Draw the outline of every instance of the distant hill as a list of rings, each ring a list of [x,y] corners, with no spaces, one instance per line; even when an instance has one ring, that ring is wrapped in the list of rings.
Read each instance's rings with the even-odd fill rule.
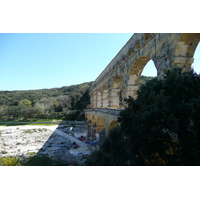
[[[72,107],[76,104],[77,100],[81,98],[81,97],[86,91],[92,83],[93,82],[86,82],[81,84],[68,86],[64,86],[60,88],[43,89],[33,90],[24,90],[4,91],[0,91],[0,106],[6,105],[9,106],[17,106],[20,100],[28,99],[29,100],[32,102],[32,105],[36,103],[40,100],[44,98],[52,98],[65,95],[70,97],[71,98],[72,106],[71,104]]]

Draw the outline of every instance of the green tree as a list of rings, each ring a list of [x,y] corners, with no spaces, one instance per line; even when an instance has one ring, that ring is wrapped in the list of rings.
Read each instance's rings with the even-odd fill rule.
[[[28,99],[22,99],[24,100],[20,100],[18,103],[18,105],[23,105],[27,107],[32,107],[32,102]]]
[[[50,98],[50,102],[54,105],[53,106],[54,111],[56,111],[59,105],[59,102],[54,98]]]
[[[25,119],[25,122],[28,118],[32,117],[33,113],[34,115],[34,108],[32,107],[28,107],[22,104],[17,106],[16,105],[17,113],[18,118],[23,118],[24,121]]]
[[[183,73],[180,69],[174,69],[167,72],[163,80],[155,78],[149,81],[144,85],[141,86],[138,92],[138,96],[136,100],[130,97],[126,100],[127,104],[127,108],[121,112],[118,120],[120,123],[120,129],[113,134],[110,134],[100,149],[102,155],[109,155],[110,160],[108,163],[104,158],[104,164],[107,165],[200,165],[200,82],[200,76],[192,71]],[[93,154],[86,164],[93,165],[92,158]],[[121,139],[111,143],[107,141],[114,141],[115,136]],[[116,161],[120,159],[120,163]],[[98,165],[97,161],[94,165]]]

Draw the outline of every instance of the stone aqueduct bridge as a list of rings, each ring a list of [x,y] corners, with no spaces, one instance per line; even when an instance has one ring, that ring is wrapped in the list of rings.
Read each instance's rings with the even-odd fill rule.
[[[124,105],[123,99],[129,96],[136,98],[139,80],[142,72],[146,64],[151,60],[154,62],[155,67],[157,70],[157,76],[162,77],[165,71],[174,67],[182,67],[184,72],[190,70],[192,62],[194,61],[193,56],[200,39],[200,33],[151,33],[136,33],[129,40],[103,71],[96,79],[89,89],[90,97],[90,109],[85,110],[86,121],[88,125],[89,135],[95,140],[95,133],[99,133],[100,142],[102,142],[109,133],[109,130],[118,125],[117,118],[120,112],[119,108]]]

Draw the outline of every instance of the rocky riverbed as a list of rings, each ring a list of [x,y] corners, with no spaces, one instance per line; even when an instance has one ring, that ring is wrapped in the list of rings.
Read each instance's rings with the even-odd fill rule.
[[[73,162],[77,163],[77,165],[83,165],[87,156],[91,153],[91,149],[84,143],[66,133],[65,129],[59,126],[59,130],[57,124],[56,126],[18,126],[4,127],[0,127],[0,157],[9,156],[16,156],[24,158],[27,158],[31,156],[38,155],[46,154],[51,158],[55,160],[60,160],[64,165],[68,165]],[[79,148],[73,149],[71,144],[72,140],[77,142],[80,146]],[[74,134],[71,130],[72,136]]]

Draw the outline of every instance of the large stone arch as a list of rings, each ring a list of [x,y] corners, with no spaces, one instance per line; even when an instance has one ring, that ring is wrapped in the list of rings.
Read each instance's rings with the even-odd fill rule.
[[[97,130],[96,119],[94,115],[92,115],[91,124],[91,134],[92,140],[95,140],[96,136],[95,135],[97,131],[96,128]]]
[[[128,98],[130,96],[137,98],[137,92],[139,84],[140,77],[142,73],[142,72],[146,65],[151,59],[149,56],[144,56],[142,57],[141,57],[131,66],[127,83],[126,90],[126,98]],[[155,64],[154,65],[155,67]]]
[[[100,145],[103,144],[104,141],[106,137],[106,130],[104,126],[103,119],[102,117],[98,117],[97,120],[97,130],[96,128],[97,132],[96,135],[95,133],[96,139],[100,141]]]
[[[88,123],[91,119],[90,114],[85,113],[87,114],[85,114],[86,118],[86,120]]]
[[[102,117],[98,117],[97,120],[97,131],[98,133],[102,131],[104,128],[103,121]]]
[[[92,115],[91,121],[91,125],[97,124],[96,123],[96,119],[94,115]]]
[[[119,75],[116,75],[113,80],[112,88],[110,90],[110,107],[113,108],[119,108],[120,104],[120,97],[121,97],[120,93],[121,93],[120,89],[121,83],[121,79]]]
[[[106,134],[108,134],[105,136],[108,136],[109,135],[111,130],[114,128],[121,126],[120,125],[116,120],[112,120],[114,121],[111,121],[110,126],[109,124],[108,130]]]
[[[176,67],[182,67],[183,69],[183,71],[189,71],[194,60],[193,58],[196,48],[197,47],[200,40],[200,33],[185,33],[181,34],[176,46],[176,48],[174,54],[174,60],[173,65]]]

